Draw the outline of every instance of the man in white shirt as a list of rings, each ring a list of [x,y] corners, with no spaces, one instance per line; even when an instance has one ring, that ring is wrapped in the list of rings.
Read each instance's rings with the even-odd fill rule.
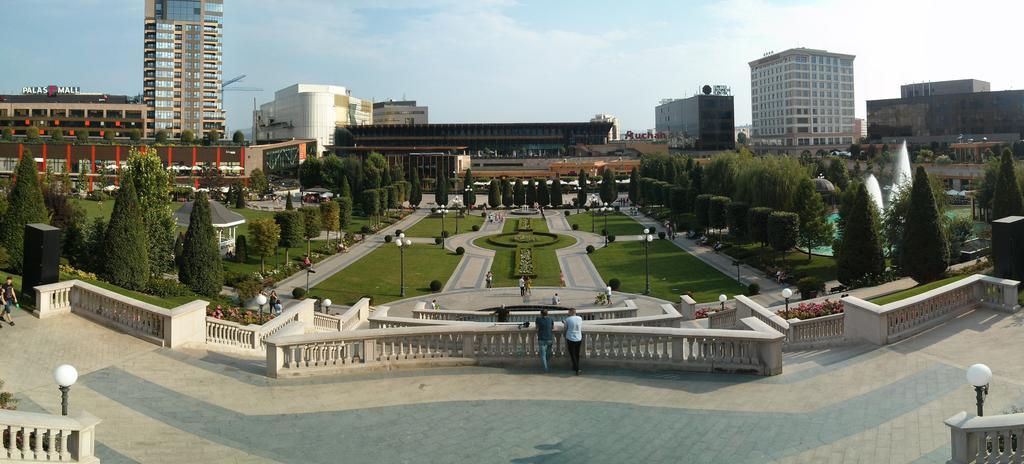
[[[564,320],[567,349],[569,353],[573,369],[577,375],[581,375],[580,362],[580,354],[582,342],[582,318],[576,315],[576,309],[570,308],[568,312],[569,316]]]
[[[559,305],[560,303],[560,298],[558,294],[556,292],[552,298],[552,304],[555,305]]]
[[[521,296],[525,296],[526,294],[526,284],[525,277],[521,276],[518,282],[520,290]]]

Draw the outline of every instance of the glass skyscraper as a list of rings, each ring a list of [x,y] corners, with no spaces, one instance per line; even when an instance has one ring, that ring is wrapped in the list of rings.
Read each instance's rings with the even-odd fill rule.
[[[223,78],[222,71],[223,0],[146,0],[146,11],[144,37],[144,100],[149,108],[150,131],[164,130],[178,138],[183,130],[190,130],[199,138],[214,130],[223,135],[225,127],[221,87]]]

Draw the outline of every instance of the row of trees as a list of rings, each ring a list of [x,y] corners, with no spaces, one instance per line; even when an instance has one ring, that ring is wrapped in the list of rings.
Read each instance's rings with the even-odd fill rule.
[[[317,207],[311,206],[282,211],[275,214],[273,218],[261,218],[250,221],[248,229],[250,237],[240,236],[236,249],[237,258],[241,261],[247,260],[247,255],[251,253],[260,257],[261,273],[266,271],[266,257],[274,255],[279,247],[285,247],[285,263],[290,262],[290,249],[301,245],[304,240],[306,244],[306,255],[310,254],[311,240],[320,236],[321,231],[328,231],[328,245],[330,245],[331,234],[348,228],[351,224],[352,208],[351,198],[341,197],[321,204]],[[335,240],[341,240],[339,234]]]
[[[330,156],[308,159],[300,166],[298,174],[301,185],[306,188],[323,187],[333,192],[336,198],[341,197],[348,198],[368,216],[375,216],[374,212],[400,206],[403,201],[417,207],[422,200],[422,186],[416,170],[412,170],[412,177],[407,182],[403,166],[397,164],[389,166],[386,159],[378,153],[371,153],[363,161],[356,157],[344,157]],[[398,201],[398,206],[393,206],[387,200],[393,197]],[[363,192],[369,190],[376,190],[378,195],[368,195]],[[391,189],[395,195],[388,196],[387,189]],[[382,206],[381,199],[386,200]]]
[[[106,129],[102,130],[74,129],[65,134],[64,130],[59,127],[49,129],[48,134],[44,134],[38,126],[30,126],[25,129],[25,140],[31,143],[40,143],[44,142],[41,135],[49,135],[48,141],[54,143],[64,143],[72,140],[68,136],[73,136],[75,141],[82,143],[90,142],[92,136],[97,135],[109,142],[115,141],[118,132],[135,142],[141,141],[143,132],[139,129],[122,130]],[[189,145],[199,142],[195,133],[186,129],[181,132],[178,142],[185,145]],[[169,133],[165,130],[158,130],[154,136],[156,144],[166,144],[170,142]],[[205,136],[202,141],[211,142],[218,142],[222,137],[221,132],[214,130],[206,131]],[[3,140],[8,142],[16,140],[13,127],[5,127],[0,134]],[[245,140],[244,133],[236,130],[232,136],[232,143],[243,144]]]

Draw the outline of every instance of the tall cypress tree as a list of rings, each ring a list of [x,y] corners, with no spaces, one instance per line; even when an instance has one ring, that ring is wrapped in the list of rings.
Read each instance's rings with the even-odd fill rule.
[[[614,202],[617,196],[617,189],[614,176],[611,170],[606,168],[602,173],[602,179],[600,189],[600,195],[602,202],[610,204]]]
[[[581,172],[579,176],[579,190],[577,194],[577,210],[582,207],[586,204],[588,189],[588,177],[586,172]]]
[[[513,186],[513,196],[515,204],[521,207],[525,205],[526,197],[525,190],[525,186],[520,179],[515,179]]]
[[[501,196],[502,206],[509,207],[513,206],[515,200],[512,191],[512,187],[510,182],[508,178],[503,178],[501,182]]]
[[[501,205],[501,189],[499,181],[496,179],[492,179],[489,184],[488,189],[488,204],[491,208],[495,208]]]
[[[0,235],[4,247],[8,253],[8,265],[15,272],[21,273],[23,262],[23,252],[24,228],[27,223],[48,223],[48,214],[37,174],[36,165],[32,155],[27,149],[16,167],[16,179],[8,197],[8,206],[3,215]]]
[[[946,269],[949,258],[949,245],[943,229],[928,177],[923,167],[919,166],[916,171],[910,196],[910,205],[904,227],[904,234],[901,256],[901,266],[906,273],[920,283],[931,281],[940,277]]]
[[[878,212],[874,204],[869,198],[867,191],[863,184],[858,184],[852,200],[847,209],[848,213],[844,220],[844,225],[840,239],[841,245],[834,250],[837,267],[837,276],[839,281],[845,284],[850,284],[862,278],[880,275],[884,270],[885,262],[880,238]]]
[[[476,197],[475,193],[473,189],[473,184],[474,180],[470,169],[467,169],[464,178],[463,205],[466,207],[470,207],[474,205],[476,201]]]
[[[537,202],[537,194],[536,196],[537,189],[537,185],[535,179],[530,178],[526,186],[525,196],[526,200],[525,204],[531,206]]]
[[[631,171],[629,180],[628,195],[629,200],[632,204],[636,204],[639,200],[639,176],[636,166]]]
[[[1009,216],[1016,216],[1024,214],[1024,206],[1022,206],[1022,198],[1020,189],[1015,175],[1013,158],[1012,153],[1009,149],[1004,149],[1001,159],[992,200],[992,219],[1000,219]]]
[[[197,192],[189,219],[189,225],[183,241],[182,252],[178,273],[179,281],[196,293],[212,297],[220,292],[223,282],[223,269],[217,236],[212,224],[211,209],[206,192]]]
[[[832,241],[834,237],[833,227],[826,219],[826,209],[821,197],[817,192],[811,179],[806,177],[800,180],[794,197],[795,211],[799,217],[799,223],[798,244],[807,249],[808,261],[812,260],[812,248],[826,245]]]
[[[150,275],[149,252],[149,244],[145,226],[143,213],[140,207],[137,193],[133,182],[125,182],[118,193],[107,229],[104,241],[106,245],[104,256],[103,274],[106,279],[116,285],[133,290],[144,291],[148,283]]]
[[[435,204],[440,207],[448,205],[448,181],[446,177],[443,173],[440,173],[436,179],[435,186]]]
[[[285,210],[286,210],[290,211],[295,209],[294,208],[292,200],[292,195],[289,191],[286,195],[286,199]]]
[[[544,207],[550,204],[550,197],[549,188],[547,184],[547,179],[542,178],[538,181],[537,188],[537,200],[540,205]]]
[[[552,182],[551,188],[550,199],[552,206],[557,207],[562,205],[563,203],[562,185],[561,184],[560,178],[556,173],[556,175]]]
[[[422,187],[418,171],[418,169],[414,168],[412,170],[411,191],[408,200],[409,204],[413,207],[418,207],[422,200]]]

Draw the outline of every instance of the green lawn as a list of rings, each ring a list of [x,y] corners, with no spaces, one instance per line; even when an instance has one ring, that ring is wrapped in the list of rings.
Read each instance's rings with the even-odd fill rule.
[[[421,237],[432,238],[441,236],[441,223],[442,221],[440,217],[426,217],[418,222],[410,228],[403,232],[410,237]],[[458,233],[463,233],[470,232],[473,225],[482,226],[484,218],[478,213],[474,213],[476,214],[463,216],[458,219]],[[444,219],[444,230],[448,231],[450,236],[456,235],[456,220],[454,215],[447,215]]]
[[[310,289],[310,296],[327,297],[339,304],[353,304],[364,296],[371,296],[374,305],[400,299],[400,249],[395,246],[382,246],[363,258]],[[454,271],[461,257],[432,245],[415,244],[405,250],[405,268],[406,298],[430,293],[429,284],[431,280],[439,280],[443,286]]]
[[[923,285],[919,285],[909,289],[870,300],[871,302],[879,305],[883,305],[923,293],[928,291],[966,278],[973,274],[963,274],[931,282]]]
[[[631,217],[621,213],[612,212],[607,216],[607,226],[610,234],[616,236],[641,235],[644,226]],[[591,232],[591,231],[600,235],[605,226],[605,217],[600,214],[592,217],[591,213],[582,211],[577,215],[573,209],[573,213],[567,217],[570,227],[574,224],[578,225],[580,231]]]
[[[87,200],[79,198],[71,198],[71,203],[80,206],[85,212],[87,218],[90,222],[96,218],[101,218],[105,220],[108,220],[112,212],[114,202],[113,200],[99,201]]]
[[[558,235],[556,241],[539,246],[535,246],[533,254],[534,265],[537,276],[533,281],[534,286],[559,286],[561,270],[555,250],[572,245],[576,242],[572,236]],[[482,237],[473,242],[478,246],[496,251],[491,267],[494,277],[493,286],[498,287],[513,287],[518,286],[518,277],[514,276],[515,268],[515,247],[505,247],[488,242],[487,237]],[[501,234],[513,233],[518,225],[515,217],[506,220]],[[546,221],[535,219],[531,222],[534,232],[549,232]]]
[[[732,278],[713,268],[666,240],[655,240],[650,244],[649,259],[652,296],[672,302],[678,301],[680,295],[690,292],[697,302],[717,301],[718,296],[723,293],[731,296],[746,289]],[[601,275],[606,281],[617,277],[621,282],[620,290],[624,292],[642,294],[645,288],[644,255],[643,242],[637,241],[611,243],[609,247],[598,249],[589,256]]]
[[[211,302],[210,298],[193,294],[185,296],[163,298],[135,291],[129,290],[101,280],[83,279],[78,279],[105,289],[151,304],[161,307],[170,309],[197,299],[202,299]],[[62,275],[61,280],[75,279],[76,277],[68,275]]]
[[[791,276],[815,276],[823,282],[827,282],[836,279],[836,264],[834,258],[825,256],[813,255],[809,262],[807,254],[796,250],[792,250],[786,253],[784,258],[781,254],[768,247],[761,248],[757,243],[734,244],[726,248],[722,252],[734,258],[741,259],[744,263],[749,264],[765,271],[767,276],[767,269],[781,267],[788,270]]]

